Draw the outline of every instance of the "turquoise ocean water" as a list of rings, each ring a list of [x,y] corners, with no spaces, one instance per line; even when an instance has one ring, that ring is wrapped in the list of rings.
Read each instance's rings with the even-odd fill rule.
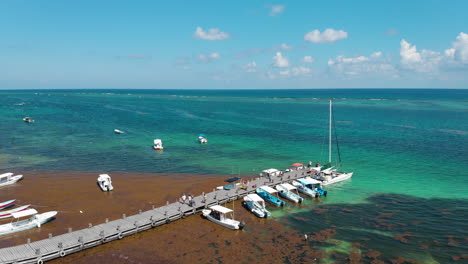
[[[306,206],[273,211],[275,218],[294,228],[310,233],[332,227],[336,233],[335,240],[314,244],[329,253],[321,262],[332,262],[356,246],[363,256],[372,250],[381,252],[380,259],[388,261],[399,256],[424,263],[462,263],[468,259],[468,234],[468,90],[343,89],[339,90],[215,90],[53,90],[0,91],[0,171],[20,169],[35,170],[130,171],[211,174],[256,174],[263,169],[274,168],[283,169],[293,162],[325,162],[328,157],[328,98],[334,98],[334,112],[344,171],[354,171],[352,180],[329,187],[331,196],[318,202],[308,201]],[[152,140],[161,137],[166,149],[161,152],[152,151]],[[197,135],[205,133],[210,141],[207,145],[197,144]],[[21,119],[28,115],[37,122],[27,125]],[[116,127],[126,134],[117,135],[112,132]],[[363,257],[363,262],[372,262],[372,257]]]

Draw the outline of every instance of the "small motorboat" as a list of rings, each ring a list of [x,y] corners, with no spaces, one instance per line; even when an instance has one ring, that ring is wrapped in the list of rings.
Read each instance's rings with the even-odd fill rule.
[[[117,134],[122,134],[126,132],[123,131],[118,129],[114,129],[114,133]]]
[[[0,211],[0,219],[9,218],[7,217],[12,217],[12,213],[14,213],[22,211],[28,209],[30,205],[25,205],[6,211]]]
[[[34,123],[35,121],[29,117],[24,117],[23,120],[24,122],[29,123]]]
[[[272,215],[271,214],[266,208],[265,203],[265,202],[259,195],[255,194],[248,194],[248,195],[244,197],[244,201],[243,203],[245,207],[258,217],[265,218]]]
[[[291,201],[295,203],[302,203],[304,199],[297,194],[293,192],[292,191],[296,189],[295,187],[287,183],[283,183],[283,184],[276,185],[275,187],[278,191],[280,196]]]
[[[160,139],[155,139],[154,142],[153,149],[158,150],[163,150],[162,140]]]
[[[13,176],[13,173],[5,173],[0,175],[0,186],[3,186],[13,184],[17,182],[23,178],[23,175],[17,175]]]
[[[296,180],[300,183],[301,183],[308,188],[314,191],[322,196],[327,196],[328,191],[324,190],[322,187],[322,182],[318,180],[314,179],[310,177],[307,177],[298,179]]]
[[[38,227],[52,220],[57,213],[57,211],[52,211],[40,214],[34,209],[29,209],[18,212],[11,213],[11,216],[18,220],[16,222],[12,221],[11,223],[0,225],[0,235],[3,235],[21,231],[33,228]],[[19,221],[19,218],[29,216],[33,216],[28,219]]]
[[[210,207],[208,208],[210,209],[203,209],[202,211],[202,215],[211,221],[218,224],[233,230],[236,230],[243,229],[245,225],[245,223],[232,219],[227,217],[227,214],[231,213],[234,211],[230,209],[219,205],[215,205]]]
[[[14,206],[16,200],[14,199],[12,200],[11,200],[4,202],[0,203],[0,210],[13,206]]]
[[[321,195],[319,193],[314,191],[314,190],[309,188],[303,184],[297,181],[292,181],[292,185],[297,188],[298,191],[303,194],[313,198],[317,198]]]
[[[199,143],[204,144],[206,144],[208,141],[205,135],[204,134],[200,134],[198,138]]]
[[[268,186],[261,186],[261,187],[256,189],[256,193],[262,198],[266,201],[276,206],[280,207],[285,205],[287,203],[286,202],[275,196],[273,194],[278,192],[278,191]]]
[[[111,191],[113,190],[113,186],[112,184],[111,177],[107,174],[100,174],[98,178],[97,177],[97,182],[102,191]]]

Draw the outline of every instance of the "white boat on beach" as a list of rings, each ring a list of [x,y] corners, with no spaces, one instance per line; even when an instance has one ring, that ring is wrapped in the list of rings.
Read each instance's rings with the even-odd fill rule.
[[[23,178],[23,175],[17,175],[13,176],[13,173],[5,173],[0,175],[0,187],[16,183],[17,182]]]
[[[14,213],[22,211],[28,209],[30,205],[25,205],[6,211],[0,211],[0,219],[2,219],[12,217],[12,213]]]
[[[228,218],[227,214],[229,214],[233,212],[233,210],[219,205],[216,205],[209,207],[209,209],[203,209],[201,214],[209,220],[217,224],[221,225],[230,229],[235,230],[243,229],[245,225],[244,223],[230,218]]]
[[[102,191],[112,191],[113,189],[112,181],[110,176],[107,174],[100,174],[98,178],[97,177],[97,182]]]
[[[122,134],[126,132],[123,131],[118,129],[114,129],[114,133],[118,134]]]
[[[162,140],[160,139],[155,139],[154,142],[153,149],[158,150],[163,150]]]
[[[25,230],[37,227],[42,227],[40,226],[44,224],[51,220],[57,213],[57,211],[52,211],[40,214],[34,209],[28,209],[23,211],[12,213],[11,216],[19,220],[6,224],[0,225],[0,235],[4,235]],[[20,217],[33,216],[28,219],[19,221]]]

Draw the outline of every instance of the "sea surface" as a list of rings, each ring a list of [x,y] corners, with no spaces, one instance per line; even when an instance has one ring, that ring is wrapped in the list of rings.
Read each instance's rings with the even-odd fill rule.
[[[341,159],[341,171],[354,172],[353,179],[329,187],[329,197],[316,201],[307,200],[304,206],[273,210],[273,220],[317,238],[309,242],[315,248],[320,248],[324,253],[319,263],[338,263],[352,252],[359,254],[363,263],[449,263],[468,263],[468,90],[427,89],[243,90],[48,90],[0,91],[0,172],[19,170],[95,171],[99,172],[116,171],[238,175],[258,174],[261,170],[271,168],[284,169],[295,162],[325,163],[328,159],[328,133],[329,99],[333,98],[333,107],[336,135],[333,139],[333,163],[338,165],[337,138]],[[159,152],[151,149],[155,138],[162,139],[165,149]],[[199,133],[207,135],[208,144],[202,145],[196,141]],[[27,115],[36,121],[29,125],[21,120]],[[114,134],[113,129],[124,130],[124,134]]]

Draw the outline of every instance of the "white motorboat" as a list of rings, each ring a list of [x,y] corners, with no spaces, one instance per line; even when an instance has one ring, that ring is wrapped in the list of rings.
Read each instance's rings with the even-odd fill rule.
[[[163,150],[162,140],[160,139],[155,139],[154,142],[153,149],[158,150]]]
[[[231,213],[234,211],[230,209],[219,205],[216,205],[209,207],[209,209],[203,209],[201,214],[209,220],[215,223],[223,226],[233,230],[243,229],[245,225],[244,223],[230,218],[228,218],[227,214]]]
[[[114,129],[114,133],[118,134],[122,134],[126,132],[123,131],[118,129]]]
[[[113,189],[112,180],[111,182],[111,177],[107,174],[100,174],[98,178],[97,177],[97,182],[102,191],[112,191]]]
[[[303,184],[297,181],[292,181],[292,185],[297,188],[297,190],[305,195],[306,195],[313,198],[318,198],[319,194],[313,190],[309,188]]]
[[[284,184],[279,184],[275,186],[281,196],[295,203],[302,203],[304,199],[297,194],[293,192],[293,190],[297,189],[293,186],[287,183],[282,183]]]
[[[50,221],[57,213],[57,211],[52,211],[40,214],[34,209],[28,209],[23,211],[11,213],[11,216],[18,220],[7,224],[0,225],[0,235],[3,235],[21,231],[33,228],[38,227]],[[20,221],[19,218],[29,216],[33,216],[28,219]]]
[[[208,141],[205,135],[204,134],[200,134],[198,138],[199,143],[204,144],[206,144]]]
[[[17,175],[13,176],[13,173],[5,173],[0,175],[0,186],[4,186],[16,183],[17,182],[23,178],[23,175]]]
[[[0,219],[2,219],[12,217],[12,213],[14,213],[22,211],[28,209],[30,205],[24,205],[10,210],[4,211],[0,211]]]
[[[259,195],[255,194],[248,194],[248,195],[244,197],[244,204],[248,210],[249,210],[254,214],[259,217],[265,217],[271,216],[271,213],[266,209],[265,202]]]
[[[29,117],[25,117],[24,116],[23,121],[27,123],[31,123],[36,122],[34,120]]]

